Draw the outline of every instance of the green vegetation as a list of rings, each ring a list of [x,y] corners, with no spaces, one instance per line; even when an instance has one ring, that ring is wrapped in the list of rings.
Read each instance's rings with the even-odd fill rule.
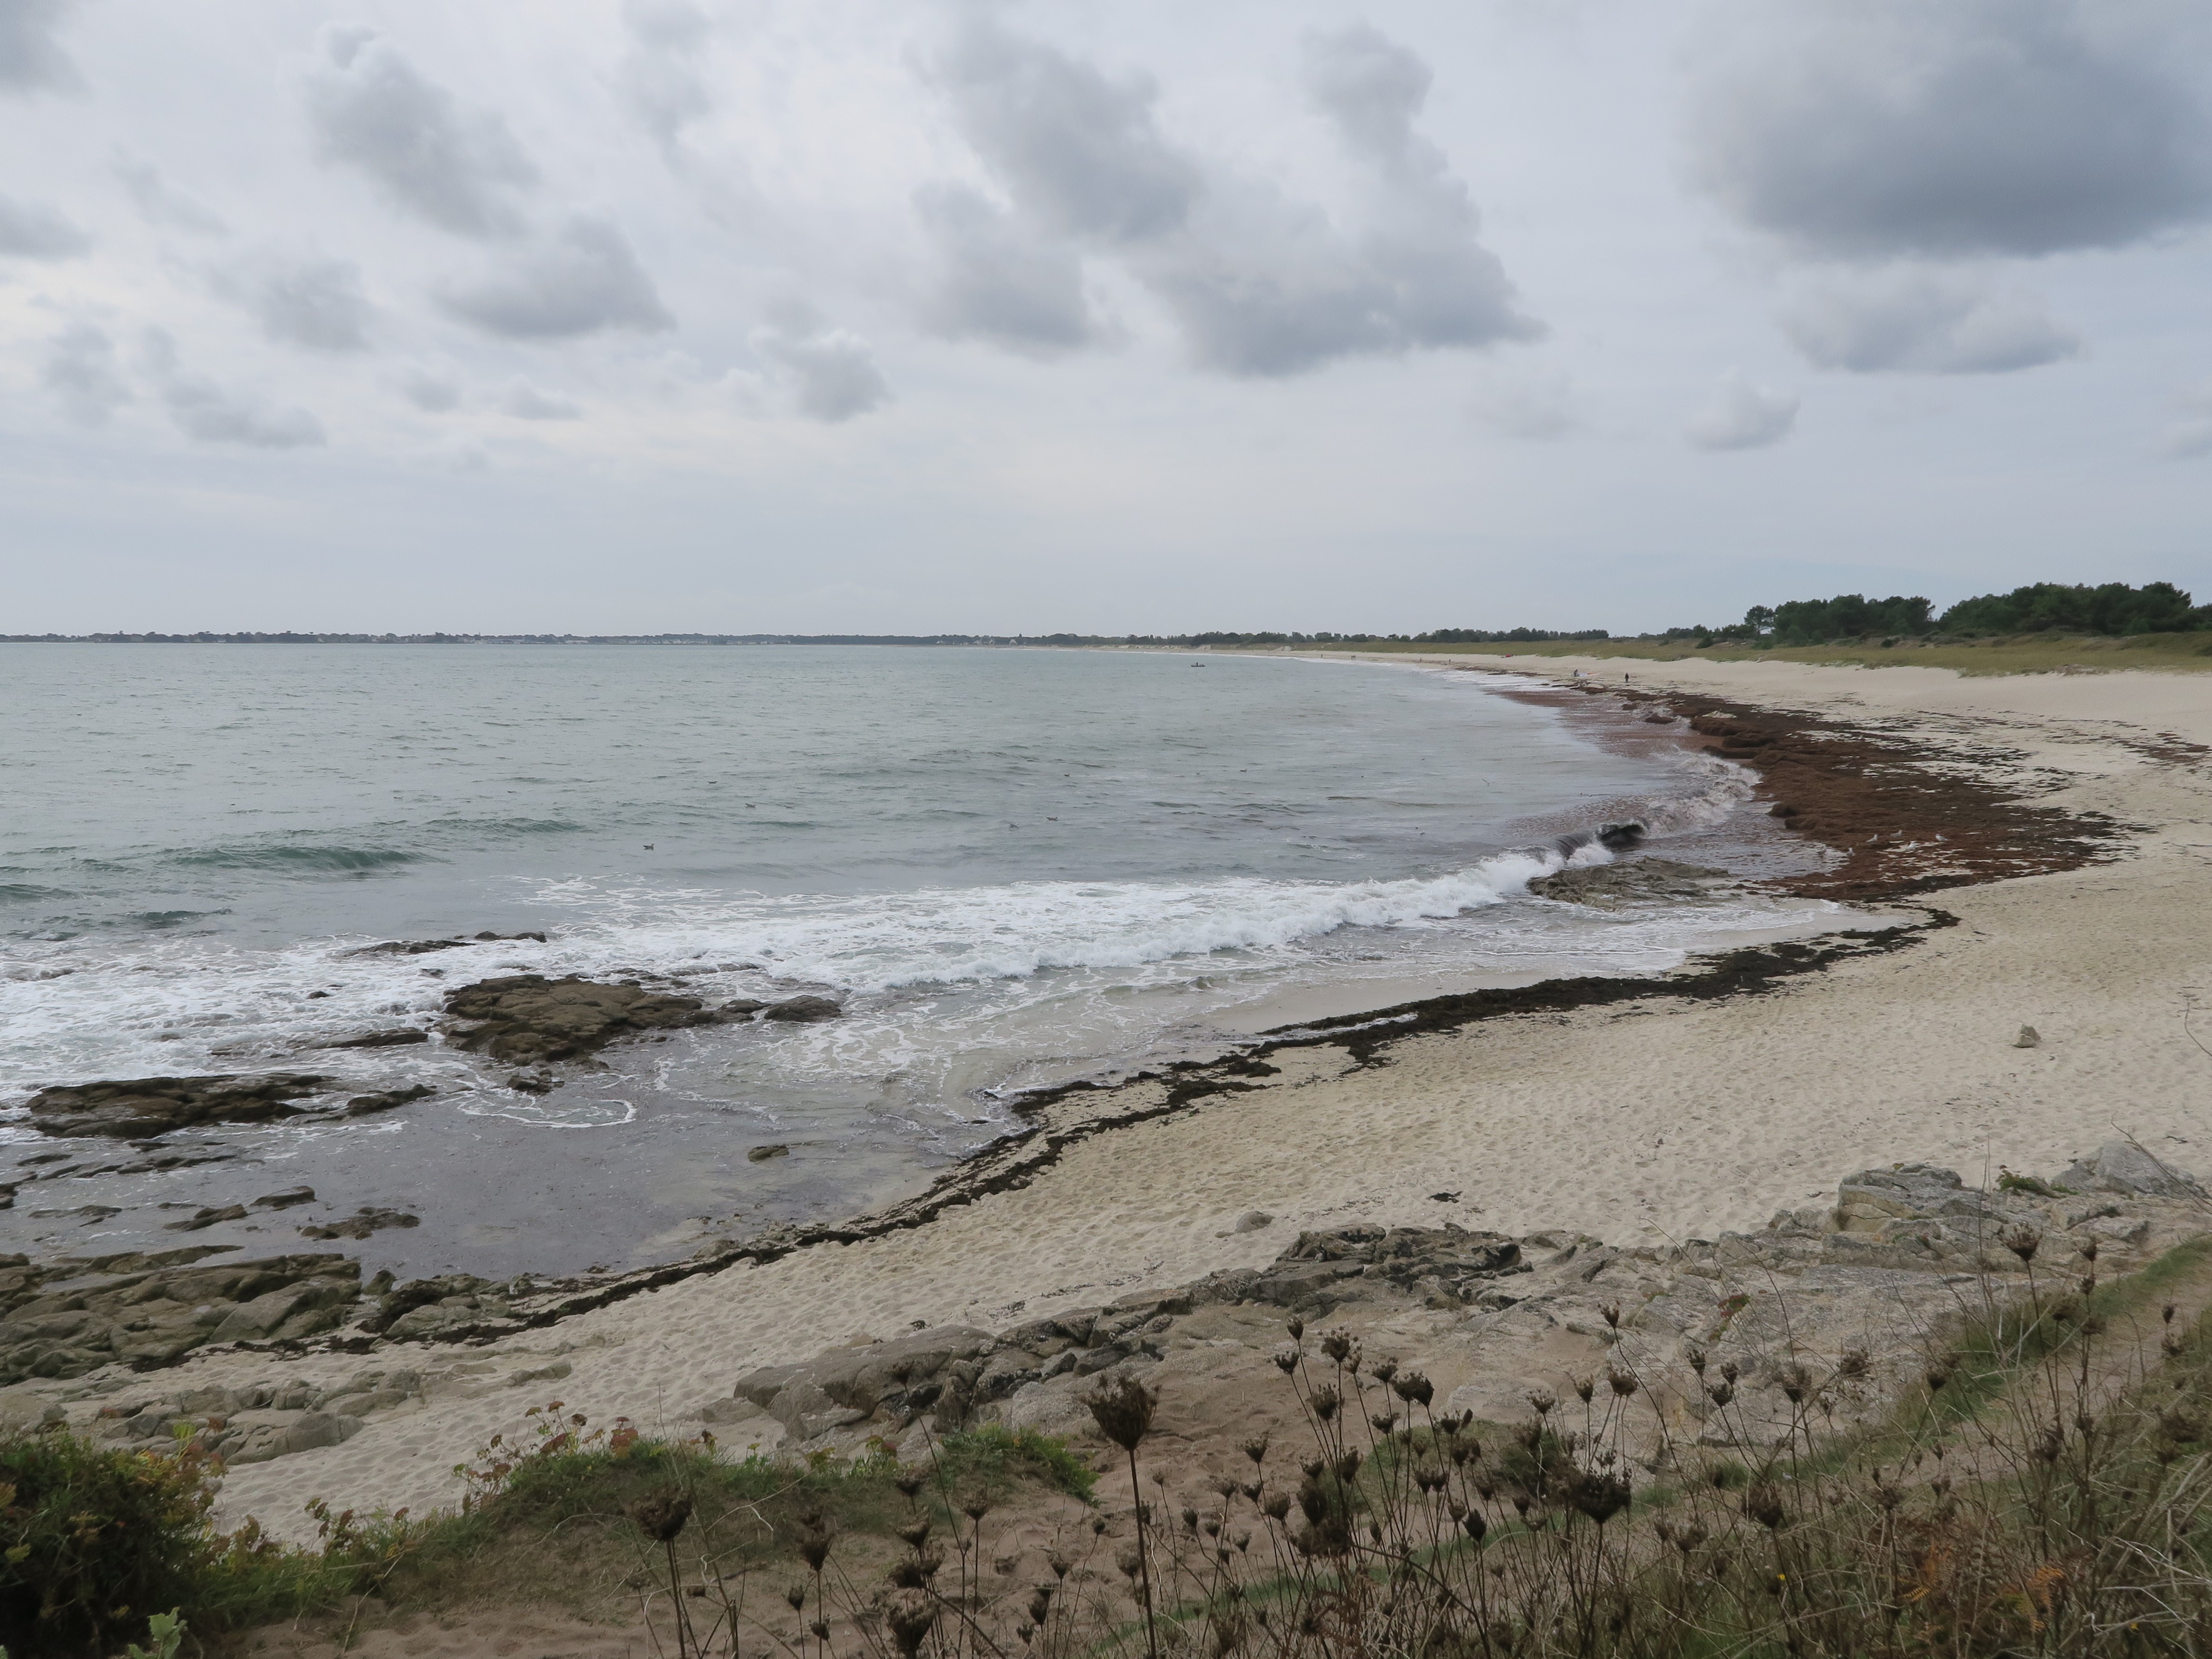
[[[92,1445],[56,1428],[0,1439],[0,1659],[8,1655],[107,1655],[132,1633],[147,1632],[154,1656],[173,1654],[185,1626],[209,1636],[331,1609],[365,1592],[393,1607],[554,1604],[590,1618],[631,1608],[641,1561],[651,1565],[635,1513],[672,1491],[690,1504],[688,1545],[718,1579],[769,1565],[812,1518],[831,1517],[840,1535],[884,1536],[912,1514],[914,1488],[928,1510],[957,1522],[958,1508],[1054,1491],[1088,1501],[1097,1474],[1060,1440],[994,1425],[936,1440],[931,1466],[918,1475],[884,1452],[848,1462],[823,1458],[799,1465],[722,1457],[710,1436],[680,1443],[645,1437],[624,1421],[601,1431],[555,1402],[527,1413],[533,1432],[511,1446],[502,1436],[460,1472],[471,1492],[461,1512],[414,1522],[404,1513],[365,1517],[312,1504],[319,1538],[313,1548],[279,1546],[253,1523],[227,1535],[208,1525],[218,1467],[185,1443],[169,1450],[123,1450]]]

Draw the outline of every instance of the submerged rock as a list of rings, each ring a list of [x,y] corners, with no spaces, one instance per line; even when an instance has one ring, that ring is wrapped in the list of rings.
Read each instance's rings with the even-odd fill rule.
[[[1710,882],[1728,878],[1728,872],[1655,858],[1643,858],[1589,868],[1565,870],[1529,881],[1527,890],[1536,896],[1612,909],[1630,902],[1695,899],[1705,896]]]
[[[427,1043],[430,1038],[428,1031],[416,1028],[402,1028],[370,1032],[350,1037],[331,1040],[314,1046],[325,1049],[362,1049]]]
[[[449,993],[446,1000],[448,1040],[453,1045],[510,1063],[528,1064],[584,1057],[618,1039],[651,1030],[677,1029],[719,1023],[725,1016],[705,1007],[700,999],[649,992],[635,983],[605,984],[574,975],[553,980],[534,973],[484,980]]]
[[[403,1089],[352,1097],[347,1103],[343,1115],[348,1117],[365,1115],[392,1109],[434,1095],[437,1091],[428,1085],[416,1085]]]
[[[27,1104],[33,1127],[52,1136],[149,1139],[181,1128],[214,1122],[260,1122],[300,1115],[305,1109],[291,1104],[294,1099],[321,1091],[330,1079],[317,1074],[270,1073],[153,1078],[51,1087],[35,1093]]]
[[[303,1226],[298,1230],[301,1236],[313,1240],[327,1240],[341,1237],[364,1239],[379,1231],[392,1228],[413,1228],[420,1225],[419,1217],[393,1210],[363,1206],[352,1217],[330,1224]]]
[[[814,1023],[838,1018],[842,1012],[841,1005],[828,998],[817,995],[802,995],[768,1007],[761,1017],[768,1020],[801,1023]]]

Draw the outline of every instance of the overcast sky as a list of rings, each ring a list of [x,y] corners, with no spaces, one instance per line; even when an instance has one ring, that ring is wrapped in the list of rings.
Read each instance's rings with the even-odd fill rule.
[[[2194,0],[1266,0],[967,4],[919,0],[554,0],[471,7],[415,0],[0,0],[0,629],[983,630],[1656,626],[1733,618],[1748,604],[1850,590],[1956,597],[2028,580],[2173,580],[2212,596],[2212,10]]]

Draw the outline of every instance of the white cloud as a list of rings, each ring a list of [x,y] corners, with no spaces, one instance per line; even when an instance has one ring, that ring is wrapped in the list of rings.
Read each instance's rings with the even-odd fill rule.
[[[775,307],[769,323],[753,332],[750,343],[786,389],[797,412],[812,420],[837,424],[876,409],[890,400],[890,390],[866,340],[846,330],[830,328],[812,308],[801,302]]]
[[[123,155],[113,163],[113,172],[143,217],[151,224],[208,236],[227,235],[228,227],[212,210],[171,185],[157,166],[140,159]]]
[[[0,195],[0,256],[46,259],[70,258],[86,252],[91,246],[90,239],[58,210],[43,204],[25,203]]]
[[[578,404],[564,397],[547,392],[526,381],[517,381],[509,390],[501,404],[502,411],[513,417],[531,421],[570,421],[579,419],[582,411]]]
[[[1364,27],[1314,37],[1307,44],[1307,88],[1366,181],[1357,226],[1347,230],[1317,204],[1294,198],[1273,183],[1205,160],[1169,139],[1156,122],[1157,83],[1141,73],[1114,74],[984,19],[969,19],[934,69],[963,133],[1012,204],[1012,219],[994,222],[970,206],[965,224],[1025,253],[1026,278],[984,315],[1042,315],[1048,327],[1015,338],[1072,346],[1096,334],[1077,327],[1070,300],[1073,252],[1050,264],[1052,238],[1117,259],[1166,307],[1197,363],[1237,377],[1295,375],[1341,358],[1533,338],[1541,328],[1522,314],[1499,261],[1479,241],[1480,220],[1466,187],[1413,125],[1429,90],[1430,71],[1413,54]],[[1040,313],[1040,295],[1057,301]]]
[[[2212,382],[2188,392],[2175,400],[2175,414],[2162,435],[2158,452],[2166,459],[2177,460],[2197,459],[2212,455]]]
[[[1728,0],[1714,8],[1692,58],[1691,157],[1698,180],[1741,222],[1814,253],[1835,257],[2039,255],[2067,249],[2118,246],[2212,215],[2212,129],[2201,67],[2212,44],[2204,13],[2153,0]]]
[[[1793,428],[1800,404],[1796,396],[1753,384],[1735,370],[1725,374],[1709,400],[1687,422],[1685,434],[1692,447],[1712,452],[1741,451],[1772,446],[1788,436]]]
[[[74,91],[82,88],[82,77],[56,38],[60,22],[74,7],[71,0],[0,0],[0,92],[24,94],[40,90]]]
[[[183,369],[173,340],[164,331],[149,330],[144,343],[146,358],[160,388],[161,399],[177,428],[196,442],[231,444],[274,450],[321,447],[327,441],[325,428],[313,412],[296,405],[277,404],[226,389],[209,377]]]
[[[132,394],[121,373],[113,343],[104,331],[88,323],[77,320],[49,340],[41,372],[41,385],[58,400],[69,418],[86,427],[104,427],[116,410],[131,399]]]
[[[340,353],[368,350],[375,313],[363,289],[359,266],[349,261],[330,259],[293,260],[263,258],[219,272],[215,280],[216,291],[243,307],[270,340],[312,350]]]
[[[672,328],[675,323],[620,228],[603,219],[580,215],[571,218],[557,233],[514,256],[481,282],[446,289],[438,298],[447,311],[490,334],[517,339],[561,339],[616,328],[652,332]]]
[[[699,61],[713,33],[713,21],[689,0],[624,0],[622,16],[632,45],[615,72],[615,87],[632,116],[665,147],[675,144],[687,127],[712,112],[715,101],[702,73]]]
[[[1910,372],[1950,374],[2006,373],[2041,366],[2079,355],[2083,345],[2077,333],[2053,319],[2033,297],[1997,290],[1985,280],[1963,273],[1907,267],[1869,272],[1833,271],[1805,284],[1784,307],[1780,319],[1784,333],[1815,367],[1859,373]]]
[[[515,234],[525,227],[519,200],[538,184],[538,170],[495,112],[464,106],[450,92],[426,79],[404,54],[370,29],[331,27],[320,37],[322,61],[306,80],[307,111],[322,158],[366,173],[392,204],[450,233],[475,237]]]

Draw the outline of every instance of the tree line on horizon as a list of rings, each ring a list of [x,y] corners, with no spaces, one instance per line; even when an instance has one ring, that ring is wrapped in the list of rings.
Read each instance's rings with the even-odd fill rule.
[[[1616,636],[1603,629],[1581,629],[1442,628],[1415,634],[1318,631],[1207,631],[1182,635],[925,635],[670,633],[627,635],[264,632],[126,633],[0,635],[0,642],[215,644],[546,644],[1008,646],[1145,646],[1171,648],[1418,644],[1553,643],[1631,638],[1803,646],[1869,638],[1975,638],[2044,632],[2120,636],[2212,629],[2212,605],[2194,605],[2191,594],[2167,581],[2153,581],[2137,587],[2118,582],[2095,586],[2039,583],[1960,600],[1937,616],[1926,597],[1841,595],[1749,607],[1741,622],[1716,628],[1698,624],[1644,635]]]
[[[2118,582],[2092,586],[2038,583],[1962,599],[1937,615],[1927,597],[1893,595],[1883,599],[1852,594],[1749,607],[1741,622],[1715,629],[1700,625],[1668,629],[1664,638],[1713,641],[1748,641],[1789,646],[1813,645],[1871,637],[1922,638],[1937,635],[1966,639],[2037,633],[2121,636],[2212,629],[2212,605],[2194,605],[2191,594],[2166,581],[2152,581],[2138,587]]]

